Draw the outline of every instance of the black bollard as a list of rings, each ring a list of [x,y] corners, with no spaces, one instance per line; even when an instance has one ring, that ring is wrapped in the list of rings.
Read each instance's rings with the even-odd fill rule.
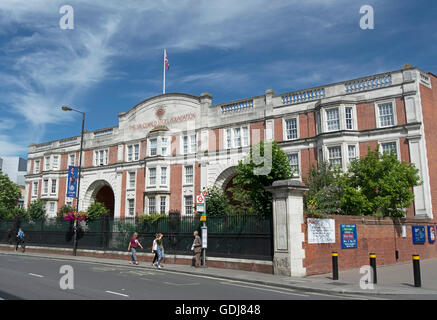
[[[421,282],[420,263],[420,256],[418,255],[413,255],[412,257],[413,261],[413,265],[414,281],[414,286],[417,287],[421,287]]]
[[[332,252],[332,264],[333,280],[337,280],[339,279],[338,272],[338,253],[336,252]]]
[[[370,265],[373,270],[373,283],[376,284],[377,282],[377,278],[376,261],[376,254],[374,253],[370,253],[369,255],[370,261]]]

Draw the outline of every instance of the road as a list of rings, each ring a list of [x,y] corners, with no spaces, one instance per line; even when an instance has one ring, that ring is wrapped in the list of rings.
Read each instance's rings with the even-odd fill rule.
[[[68,260],[20,255],[9,255],[0,253],[0,299],[51,300],[195,300],[335,300],[362,299],[381,299],[377,297],[320,293],[289,289],[240,281],[236,281],[201,275],[192,275],[169,272],[164,269],[142,268],[133,265],[115,266],[93,262],[79,262]],[[62,266],[72,266],[73,278],[68,284],[73,284],[73,288],[67,289],[61,289],[61,283],[66,284],[66,273],[60,273]]]

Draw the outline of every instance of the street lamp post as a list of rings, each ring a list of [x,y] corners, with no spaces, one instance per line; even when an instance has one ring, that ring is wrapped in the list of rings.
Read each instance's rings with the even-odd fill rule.
[[[85,117],[85,113],[81,111],[77,110],[74,109],[67,106],[62,106],[62,110],[65,111],[74,111],[82,114],[82,121],[81,138],[80,151],[79,158],[78,179],[77,195],[76,200],[76,211],[79,212],[79,203],[80,187],[81,171],[82,157],[83,141],[84,127]],[[76,256],[77,248],[77,221],[75,218],[73,229],[74,233],[73,242],[73,255]]]

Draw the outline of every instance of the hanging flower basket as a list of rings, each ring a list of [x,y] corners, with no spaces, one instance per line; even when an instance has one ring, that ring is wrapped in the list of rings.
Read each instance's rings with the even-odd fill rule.
[[[64,214],[63,215],[64,220],[67,221],[73,221],[78,220],[76,221],[81,221],[85,220],[88,216],[87,212],[81,212],[71,211]]]

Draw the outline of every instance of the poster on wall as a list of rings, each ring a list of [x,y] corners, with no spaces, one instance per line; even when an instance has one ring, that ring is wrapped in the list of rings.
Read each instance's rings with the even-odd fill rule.
[[[344,224],[340,225],[341,243],[341,249],[357,248],[357,231],[356,224]]]
[[[418,244],[425,243],[426,241],[425,231],[425,227],[423,226],[412,226],[412,232],[413,240],[413,244]]]
[[[323,219],[307,218],[308,234],[308,244],[335,243],[335,219]]]
[[[428,242],[430,243],[434,243],[435,241],[435,226],[428,226]]]

